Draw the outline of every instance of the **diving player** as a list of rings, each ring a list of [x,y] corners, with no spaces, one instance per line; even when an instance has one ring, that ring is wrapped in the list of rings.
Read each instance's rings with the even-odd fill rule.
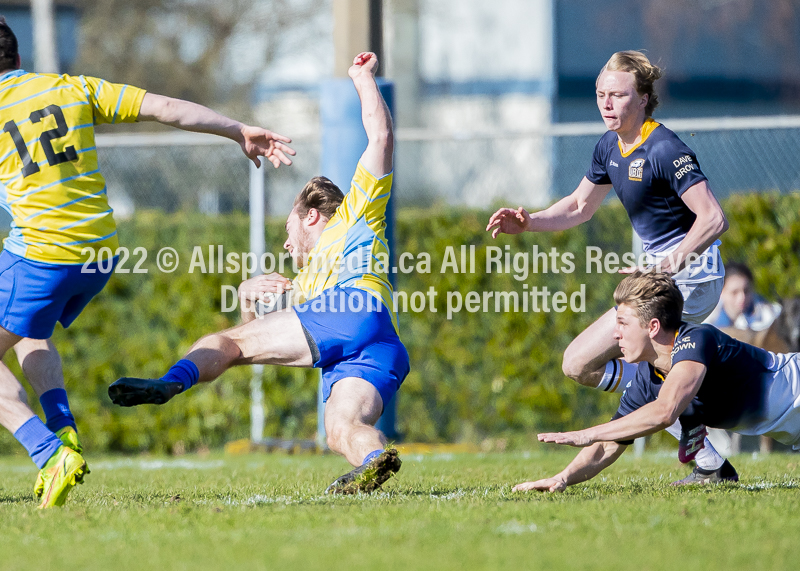
[[[95,124],[143,121],[156,121],[187,130],[217,134],[238,142],[246,156],[258,164],[262,155],[274,165],[291,164],[288,138],[228,119],[200,105],[148,93],[140,89],[90,77],[30,73],[21,69],[17,38],[0,15],[0,106],[3,124],[0,136],[0,205],[10,213],[13,221],[0,258],[0,358],[13,346],[26,377],[39,397],[47,420],[46,426],[29,408],[23,388],[7,367],[0,362],[0,423],[14,434],[40,469],[34,490],[44,508],[63,504],[71,488],[88,472],[65,389],[60,357],[50,339],[57,321],[67,328],[107,282],[111,273],[101,271],[99,262],[83,266],[89,259],[97,259],[100,248],[118,249],[118,236],[97,159],[94,136]]]
[[[514,490],[563,491],[567,486],[591,479],[615,461],[635,438],[651,434],[670,426],[678,420],[686,430],[700,425],[723,428],[745,435],[767,435],[794,448],[800,449],[800,353],[774,353],[737,341],[708,324],[692,324],[682,321],[683,296],[675,282],[666,274],[636,271],[619,284],[613,297],[618,305],[614,335],[627,362],[638,363],[635,378],[626,385],[618,411],[610,422],[576,432],[538,434],[539,441],[586,447],[562,472],[550,478],[517,485]],[[730,482],[738,479],[727,460],[720,470],[730,475]],[[713,475],[700,473],[698,483],[713,479]]]
[[[713,311],[719,299],[723,284],[724,270],[718,249],[720,236],[729,227],[725,216],[698,164],[695,154],[671,131],[651,118],[659,101],[653,85],[663,73],[639,51],[616,52],[601,70],[596,83],[597,104],[608,130],[596,145],[590,169],[574,192],[545,210],[531,214],[521,207],[516,210],[503,207],[491,216],[487,229],[492,235],[565,230],[589,220],[613,187],[626,210],[635,231],[643,242],[648,264],[658,264],[661,270],[672,275],[685,298],[684,320],[699,324]],[[616,310],[612,308],[575,338],[564,353],[563,373],[584,385],[611,392],[621,392],[635,374],[635,367],[625,362],[613,337]],[[683,433],[678,426],[668,429],[680,442],[679,458],[686,463],[693,458],[701,469],[713,471],[720,469],[724,461],[705,436],[705,428],[697,427],[694,433]],[[697,255],[696,261],[686,265],[689,254]],[[681,483],[692,483],[695,477],[691,475]],[[626,268],[622,273],[631,273],[636,268]]]
[[[335,481],[326,491],[333,493],[371,492],[401,468],[396,449],[385,450],[386,438],[373,426],[409,371],[409,355],[398,337],[392,290],[387,274],[386,210],[392,186],[393,134],[390,114],[373,77],[379,63],[374,53],[360,53],[348,71],[361,100],[363,123],[369,142],[357,166],[349,193],[345,196],[328,178],[314,177],[297,196],[286,224],[288,237],[284,245],[301,269],[294,282],[278,274],[254,277],[240,284],[239,293],[244,324],[200,339],[161,379],[121,378],[109,387],[110,399],[123,407],[147,403],[161,404],[199,382],[211,382],[231,366],[257,363],[322,368],[327,440],[329,448],[344,456],[356,468]],[[270,294],[279,294],[289,290],[299,305],[256,318],[253,301]]]

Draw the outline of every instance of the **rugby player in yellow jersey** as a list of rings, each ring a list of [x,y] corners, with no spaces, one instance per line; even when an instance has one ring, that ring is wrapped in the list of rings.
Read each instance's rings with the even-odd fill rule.
[[[409,356],[397,334],[390,284],[387,275],[388,249],[385,238],[386,210],[392,183],[393,135],[391,117],[373,76],[379,63],[374,53],[359,53],[349,71],[361,101],[362,119],[369,143],[361,158],[346,197],[331,181],[321,176],[311,180],[296,198],[286,224],[288,237],[284,245],[301,269],[293,283],[279,274],[255,277],[240,284],[239,291],[244,324],[200,339],[162,379],[121,378],[109,387],[109,395],[117,405],[161,404],[199,382],[211,382],[233,365],[268,364],[322,368],[327,440],[329,447],[346,458],[356,468],[335,481],[327,490],[332,493],[372,492],[400,468],[396,450],[386,450],[386,438],[374,427],[386,403],[392,398],[409,371]],[[269,313],[257,320],[252,301],[265,295],[291,291],[298,304],[288,310]]]
[[[246,155],[258,165],[263,155],[275,166],[291,164],[289,139],[257,127],[247,126],[220,115],[200,105],[148,93],[140,89],[90,77],[30,73],[21,69],[17,38],[0,15],[0,110],[2,114],[0,138],[0,205],[12,215],[11,230],[0,255],[0,358],[13,346],[28,381],[40,398],[47,422],[46,426],[29,408],[23,388],[7,367],[0,362],[0,423],[20,441],[40,469],[35,489],[42,508],[62,505],[71,489],[88,471],[65,390],[60,358],[50,339],[57,321],[67,328],[110,278],[110,271],[102,272],[98,263],[85,265],[102,247],[118,250],[117,231],[107,199],[105,182],[99,170],[94,138],[95,124],[152,120],[187,130],[217,134],[238,142]]]

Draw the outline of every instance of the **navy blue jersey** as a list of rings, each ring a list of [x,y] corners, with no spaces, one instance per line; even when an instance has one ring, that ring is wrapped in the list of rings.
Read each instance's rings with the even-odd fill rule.
[[[759,421],[765,412],[766,398],[765,387],[777,365],[774,355],[764,350],[736,340],[710,325],[704,324],[690,324],[685,322],[679,327],[672,352],[672,365],[682,361],[694,361],[705,365],[707,370],[697,394],[680,417],[682,427],[689,429],[701,424],[717,428],[730,428]],[[613,419],[627,415],[657,398],[664,379],[652,365],[646,362],[639,362],[636,377],[628,385],[621,399],[619,408]]]
[[[596,145],[591,167],[585,176],[591,182],[598,185],[612,184],[627,213],[636,232],[642,240],[646,252],[659,252],[681,241],[694,223],[696,216],[681,199],[681,195],[692,186],[707,179],[701,171],[695,154],[672,131],[649,118],[642,126],[642,142],[623,156],[617,134],[612,131],[607,132]]]

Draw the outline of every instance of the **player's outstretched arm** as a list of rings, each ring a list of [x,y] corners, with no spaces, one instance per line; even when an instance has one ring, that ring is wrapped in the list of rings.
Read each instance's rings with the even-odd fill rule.
[[[376,54],[369,52],[364,52],[357,55],[354,59],[353,65],[349,68],[348,73],[354,84],[361,102],[363,124],[368,138],[368,146],[361,158],[361,163],[370,173],[379,178],[391,172],[393,167],[393,127],[390,113],[375,80],[375,76],[378,66],[378,60]]]
[[[571,228],[589,220],[597,210],[612,187],[608,185],[596,185],[584,177],[579,185],[573,193],[544,210],[530,214],[522,206],[516,210],[508,208],[502,208],[491,216],[486,230],[491,232],[494,239],[499,233],[518,234],[526,231],[533,232],[559,231]]]
[[[281,164],[292,165],[290,157],[297,153],[287,145],[291,139],[262,128],[247,125],[224,116],[204,106],[190,102],[151,93],[144,95],[138,119],[142,121],[155,121],[184,130],[218,135],[236,141],[240,146],[246,156],[260,167],[260,157],[265,157],[276,169]]]
[[[625,441],[653,434],[674,424],[698,392],[706,374],[707,367],[700,362],[685,360],[675,363],[668,374],[659,393],[658,398],[615,420],[578,431],[559,433],[542,433],[538,435],[538,441],[580,447],[586,447],[598,442],[613,441]]]
[[[564,470],[552,477],[536,481],[526,482],[516,485],[512,491],[528,491],[533,490],[547,492],[563,492],[567,486],[583,482],[593,478],[603,470],[615,462],[628,446],[613,442],[599,442],[589,447],[583,449]]]

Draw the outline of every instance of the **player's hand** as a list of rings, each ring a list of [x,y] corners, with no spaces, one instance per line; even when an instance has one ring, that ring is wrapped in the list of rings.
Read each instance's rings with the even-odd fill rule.
[[[589,446],[594,443],[593,441],[585,431],[573,431],[575,432],[553,433],[542,433],[538,434],[538,439],[540,442],[553,443],[578,447],[584,447]]]
[[[259,158],[263,156],[277,169],[282,163],[288,166],[292,164],[292,160],[287,155],[293,156],[297,153],[286,144],[291,142],[290,138],[259,127],[249,126],[244,126],[242,129],[243,140],[239,143],[244,153],[257,167],[261,166],[261,162]]]
[[[239,285],[238,292],[239,299],[243,301],[253,302],[257,300],[261,301],[265,301],[267,294],[280,294],[292,288],[292,281],[277,273],[272,273],[267,275],[259,275],[244,281]]]
[[[530,215],[521,205],[517,210],[506,208],[502,208],[492,215],[486,228],[486,231],[491,231],[493,240],[499,233],[514,234],[519,234],[525,231],[531,231],[532,223],[532,219]]]
[[[362,52],[355,57],[352,65],[348,70],[349,77],[354,80],[361,76],[367,75],[373,78],[378,68],[378,60],[377,55],[371,52]]]
[[[562,492],[567,488],[567,484],[562,479],[556,478],[548,478],[530,482],[525,482],[517,485],[512,488],[512,491],[517,492],[526,492],[532,490],[546,492]]]

